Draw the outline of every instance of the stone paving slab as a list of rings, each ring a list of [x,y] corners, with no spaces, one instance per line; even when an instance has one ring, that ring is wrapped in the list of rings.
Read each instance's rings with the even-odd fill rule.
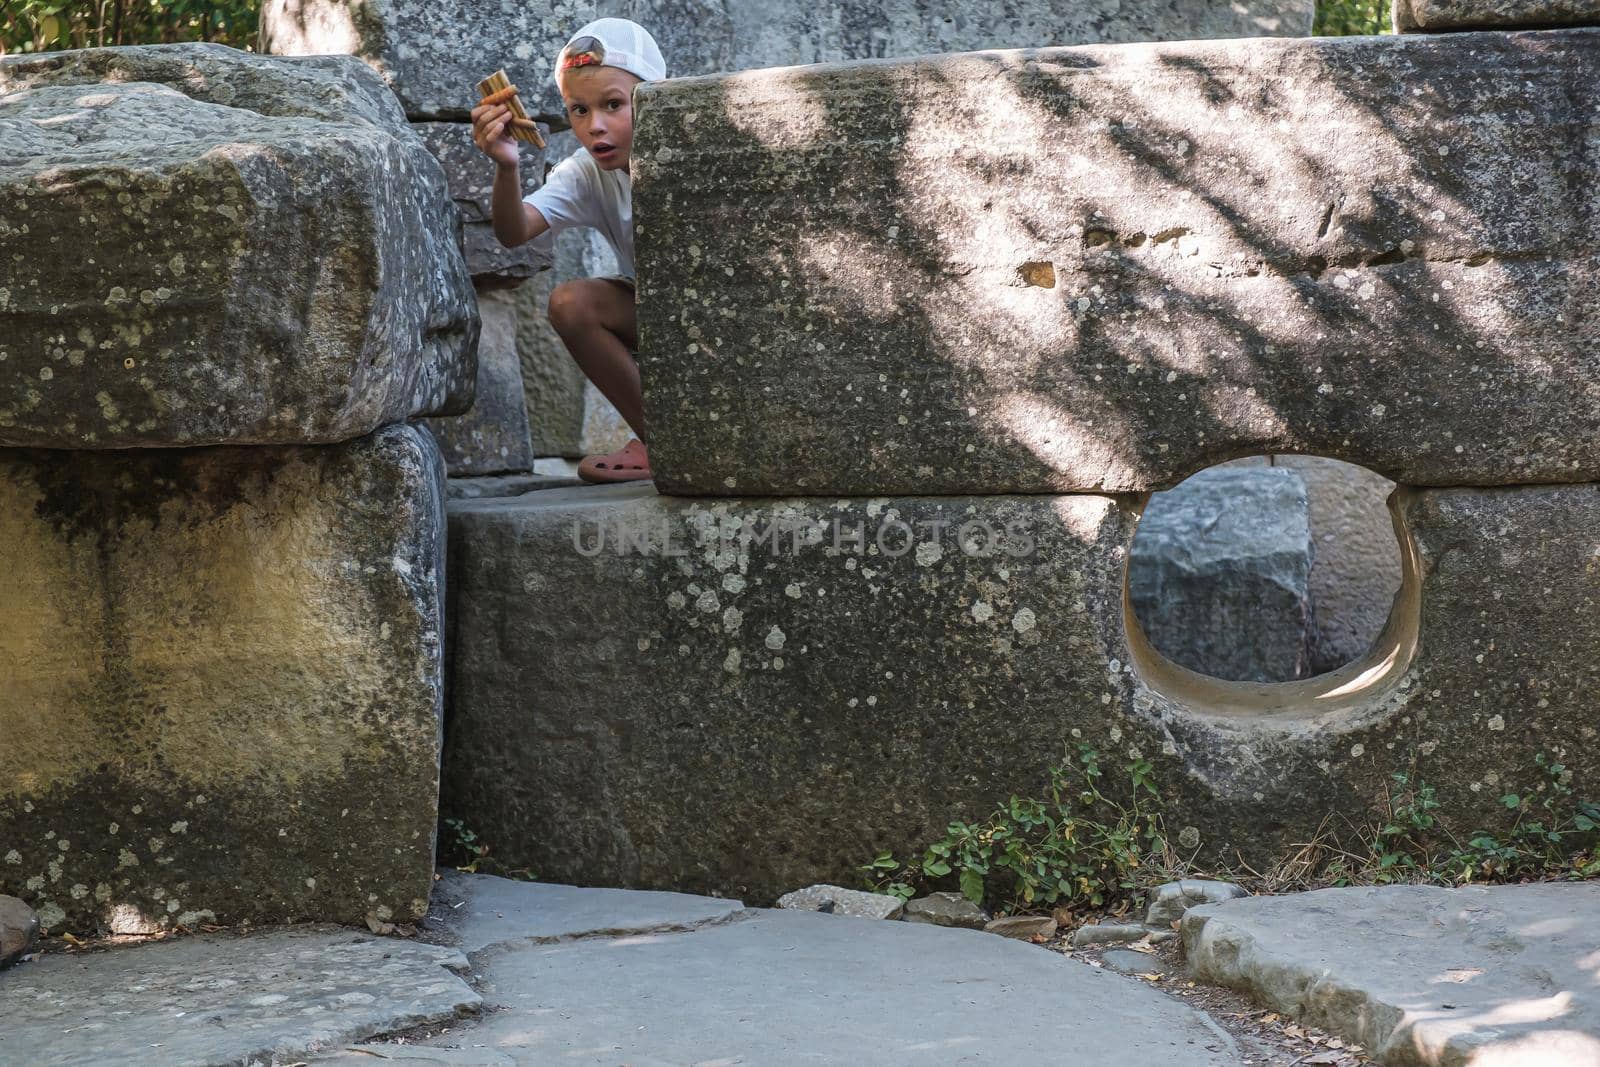
[[[435,1040],[471,1057],[504,1052],[518,1064],[627,1064],[638,1067],[672,1064],[1059,1063],[1234,1067],[1241,1059],[1234,1042],[1202,1015],[1139,982],[992,934],[896,922],[865,923],[817,913],[752,910],[742,920],[694,932],[526,946],[478,961],[486,1004],[492,1009],[482,1024]]]
[[[1195,977],[1249,991],[1279,1011],[1362,1044],[1389,1067],[1508,1067],[1525,1064],[1600,1067],[1600,883],[1449,888],[1414,886],[1338,888],[1288,896],[1246,898],[1190,909],[1182,923],[1185,950]]]
[[[0,981],[0,1063],[47,1067],[90,1064],[155,1064],[174,1067],[298,1060],[310,1053],[380,1033],[451,1019],[480,1007],[480,997],[446,968],[465,969],[466,960],[457,949],[375,937],[334,926],[267,931],[248,936],[204,936],[74,955],[54,954],[7,972]]]
[[[472,954],[494,944],[519,941],[548,942],[609,935],[630,935],[688,930],[729,920],[744,910],[741,901],[667,892],[647,892],[523,882],[484,875],[467,875],[452,871],[442,873],[435,892],[435,902],[443,902],[451,935],[462,952]]]

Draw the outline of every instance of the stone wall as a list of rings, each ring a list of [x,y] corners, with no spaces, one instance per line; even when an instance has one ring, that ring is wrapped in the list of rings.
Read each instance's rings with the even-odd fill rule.
[[[1600,535],[1600,487],[1570,486],[1401,490],[1397,504],[1409,575],[1386,634],[1363,659],[1321,679],[1267,686],[1210,681],[1158,657],[1125,622],[1124,566],[1137,515],[1127,501],[1099,495],[694,500],[653,495],[647,487],[584,488],[450,503],[453,714],[447,732],[443,810],[488,834],[499,861],[549,880],[718,892],[763,902],[796,885],[844,880],[879,850],[911,851],[955,819],[979,818],[1009,794],[1038,795],[1047,769],[1087,744],[1100,752],[1113,790],[1128,759],[1149,759],[1166,802],[1167,829],[1187,850],[1259,865],[1314,834],[1331,813],[1360,817],[1399,771],[1423,777],[1464,823],[1493,825],[1502,782],[1530,780],[1536,753],[1567,763],[1580,790],[1596,784],[1590,693],[1600,676],[1600,575],[1591,564]]]
[[[377,76],[352,58],[268,59],[213,45],[116,48],[0,58],[0,226],[16,255],[0,290],[0,480],[0,738],[0,890],[31,902],[48,928],[139,932],[211,922],[411,920],[422,916],[431,887],[443,694],[444,464],[431,435],[409,417],[465,410],[472,401],[479,322],[445,177]]]
[[[1600,268],[1593,204],[1597,30],[1109,47],[939,57],[687,80],[642,88],[635,169],[646,401],[658,487],[564,490],[453,502],[453,690],[444,807],[473,826],[494,827],[496,856],[554,879],[737,893],[759,902],[795,885],[843,878],[880,849],[904,852],[1011,795],[1039,791],[1048,767],[1091,745],[1108,767],[1150,760],[1173,840],[1202,857],[1268,864],[1330,825],[1380,809],[1396,772],[1427,782],[1461,825],[1495,827],[1503,785],[1537,781],[1539,756],[1565,764],[1580,795],[1600,784],[1590,697],[1600,669],[1600,453],[1595,452],[1597,325],[1581,309]],[[1361,492],[1388,494],[1401,577],[1380,636],[1354,663],[1326,675],[1280,684],[1210,679],[1161,656],[1130,621],[1127,556],[1147,495],[1242,454],[1304,451],[1372,468]],[[1297,459],[1301,477],[1324,478],[1324,465]]]

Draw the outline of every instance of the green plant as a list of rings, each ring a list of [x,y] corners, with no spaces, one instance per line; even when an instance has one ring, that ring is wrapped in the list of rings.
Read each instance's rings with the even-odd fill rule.
[[[46,51],[96,46],[208,41],[221,43],[248,50],[254,47],[260,0],[0,0],[0,54]]]
[[[1372,35],[1391,32],[1391,0],[1317,0],[1313,33],[1317,36]]]
[[[1510,826],[1497,833],[1479,829],[1464,845],[1456,847],[1445,860],[1441,873],[1455,883],[1553,875],[1588,877],[1600,875],[1600,855],[1595,855],[1600,839],[1600,805],[1576,798],[1566,765],[1550,761],[1541,753],[1534,757],[1542,778],[1529,793],[1507,793],[1500,797],[1501,806],[1516,815]]]
[[[506,868],[492,857],[490,846],[460,819],[445,817],[441,822],[454,835],[452,840],[442,840],[440,861],[464,873],[492,873],[511,878],[528,881],[537,880],[530,868]]]
[[[1053,905],[1104,907],[1155,880],[1148,872],[1151,857],[1167,852],[1159,815],[1160,799],[1149,760],[1135,759],[1126,764],[1125,800],[1114,800],[1103,793],[1100,754],[1089,745],[1080,744],[1076,756],[1050,769],[1045,799],[1028,799],[1014,795],[981,822],[950,822],[945,835],[906,860],[883,851],[861,869],[870,888],[908,898],[918,891],[952,883],[970,900],[1005,910]]]
[[[1589,877],[1600,875],[1600,859],[1595,850],[1600,841],[1600,805],[1576,798],[1568,768],[1538,753],[1534,758],[1538,779],[1529,790],[1504,793],[1498,800],[1511,819],[1508,824],[1477,829],[1463,842],[1445,821],[1434,788],[1402,772],[1392,775],[1393,785],[1386,790],[1384,815],[1362,836],[1367,842],[1367,855],[1341,852],[1329,860],[1323,872],[1334,884],[1385,883],[1403,881],[1448,884],[1547,877]]]
[[[1420,782],[1413,788],[1409,775],[1401,772],[1391,775],[1394,785],[1386,790],[1387,813],[1374,834],[1376,865],[1371,881],[1383,883],[1426,877],[1434,865],[1431,839],[1438,824],[1438,817],[1434,814],[1440,807],[1433,788]]]

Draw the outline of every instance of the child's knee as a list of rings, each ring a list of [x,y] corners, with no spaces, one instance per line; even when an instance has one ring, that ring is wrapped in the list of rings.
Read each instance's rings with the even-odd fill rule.
[[[551,293],[548,303],[547,313],[550,321],[557,331],[580,329],[592,323],[596,318],[593,302],[584,283],[578,280],[559,283]]]

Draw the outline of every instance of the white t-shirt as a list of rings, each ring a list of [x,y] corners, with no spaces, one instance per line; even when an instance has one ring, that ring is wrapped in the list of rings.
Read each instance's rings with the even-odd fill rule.
[[[603,170],[587,150],[581,149],[557,165],[548,175],[543,185],[525,198],[549,223],[550,229],[535,240],[534,247],[547,250],[552,247],[555,235],[565,229],[588,226],[596,229],[608,240],[616,254],[620,272],[630,279],[635,276],[630,176],[627,170]]]

